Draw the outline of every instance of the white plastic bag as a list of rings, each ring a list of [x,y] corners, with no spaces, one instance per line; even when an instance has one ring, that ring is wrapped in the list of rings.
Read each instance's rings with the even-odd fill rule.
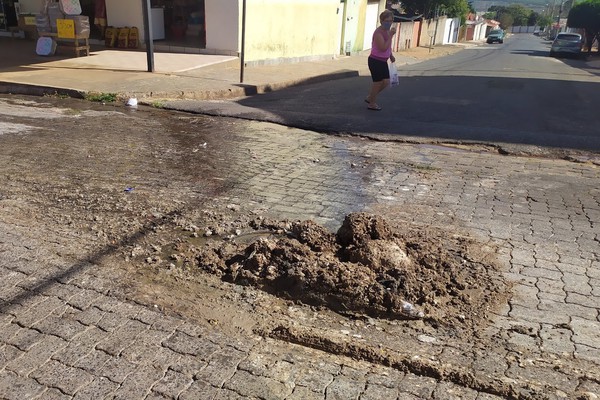
[[[390,86],[394,86],[399,85],[399,80],[398,71],[396,66],[395,63],[390,63],[389,65],[390,85]]]

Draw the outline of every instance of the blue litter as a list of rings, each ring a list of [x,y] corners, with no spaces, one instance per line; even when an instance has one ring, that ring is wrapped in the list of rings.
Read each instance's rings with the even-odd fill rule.
[[[127,192],[131,192],[135,189],[132,187],[128,187],[123,191]]]

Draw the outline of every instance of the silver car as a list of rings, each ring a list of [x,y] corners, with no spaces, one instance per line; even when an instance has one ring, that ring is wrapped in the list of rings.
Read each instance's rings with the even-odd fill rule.
[[[568,33],[562,32],[558,33],[551,46],[550,52],[550,56],[554,57],[562,55],[569,55],[577,57],[581,55],[583,44],[583,39],[582,35],[575,33]]]

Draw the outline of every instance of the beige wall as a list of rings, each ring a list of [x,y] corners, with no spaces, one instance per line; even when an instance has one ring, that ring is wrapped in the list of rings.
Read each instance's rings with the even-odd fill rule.
[[[337,11],[339,4],[339,0],[247,0],[245,61],[260,61],[303,58],[311,57],[316,58],[327,56],[332,57],[338,54],[337,46],[339,42],[338,33],[339,18]]]

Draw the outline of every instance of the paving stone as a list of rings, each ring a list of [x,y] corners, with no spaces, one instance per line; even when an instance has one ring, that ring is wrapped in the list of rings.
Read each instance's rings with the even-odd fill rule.
[[[46,387],[41,385],[33,379],[19,376],[9,371],[0,371],[0,395],[7,400],[19,400],[35,398],[46,390]]]
[[[476,391],[448,382],[440,382],[434,390],[433,394],[434,398],[441,398],[449,400],[476,400],[478,395]]]
[[[405,392],[400,392],[398,395],[397,400],[426,400],[429,398],[421,397],[417,396],[413,394]]]
[[[431,398],[433,392],[437,386],[437,381],[432,378],[425,378],[421,377],[411,374],[406,374],[404,378],[400,383],[399,387],[398,387],[400,394],[407,393],[425,399]]]
[[[118,384],[113,382],[106,378],[102,377],[96,377],[91,383],[87,385],[83,388],[78,391],[73,398],[75,400],[94,400],[107,398],[110,394],[114,392],[119,386]]]
[[[179,397],[179,400],[214,400],[220,391],[220,390],[212,386],[208,383],[201,380],[195,380],[188,388],[183,391]]]
[[[300,386],[296,385],[293,392],[285,400],[325,400],[325,395],[321,393],[317,393],[304,386]],[[385,398],[388,399],[392,399],[392,397],[378,397],[377,400]],[[371,399],[365,398],[365,400],[369,400]]]
[[[292,389],[282,383],[272,379],[264,377],[257,377],[245,371],[239,370],[231,379],[225,383],[224,388],[234,391],[244,397],[257,397],[266,400],[275,400],[284,399],[292,393]]]
[[[143,363],[150,365],[159,370],[166,371],[170,368],[173,368],[181,362],[182,357],[186,356],[176,352],[175,352],[165,347],[160,347],[152,357],[143,360]],[[182,369],[186,366],[182,365]],[[179,371],[177,371],[183,373],[185,372]]]
[[[27,328],[20,328],[15,330],[14,331],[15,333],[11,336],[3,340],[5,343],[16,347],[23,351],[27,351],[45,336],[35,330]],[[10,331],[12,334],[13,330],[11,326]]]
[[[70,366],[74,366],[77,361],[90,353],[94,350],[96,345],[106,338],[106,332],[103,331],[96,327],[89,327],[78,336],[76,341],[69,342],[67,346],[55,353],[52,357],[53,359]]]
[[[151,329],[170,333],[174,333],[178,328],[184,324],[183,320],[173,318],[168,316],[163,315],[152,324]]]
[[[32,372],[30,376],[42,384],[52,388],[56,388],[63,392],[72,396],[79,390],[87,385],[93,380],[93,376],[86,371],[76,368],[70,367],[59,362],[52,360],[43,364],[36,370]]]
[[[183,354],[193,355],[199,357],[203,360],[206,360],[211,357],[214,353],[220,349],[217,345],[209,341],[203,340],[200,338],[193,337],[181,332],[176,332],[163,342],[163,346],[167,347],[176,352]]]
[[[131,375],[140,368],[140,365],[132,363],[125,359],[120,357],[111,357],[106,360],[100,373],[100,376],[105,377],[109,379],[114,382],[121,384]]]
[[[599,349],[600,349],[600,322],[594,320],[590,320],[577,317],[573,317],[570,325],[573,332],[572,341],[577,344],[581,344]]]
[[[296,384],[309,388],[312,391],[324,394],[326,389],[334,380],[334,374],[312,366],[303,366],[303,368],[299,368],[295,373],[296,377]]]
[[[96,299],[94,306],[104,311],[116,314],[125,319],[130,319],[135,318],[140,311],[143,307],[129,303],[123,302],[113,297],[102,295]],[[110,287],[114,287],[114,283],[110,282]]]
[[[18,358],[23,354],[26,353],[13,346],[9,345],[0,345],[0,371],[5,368],[7,364]]]
[[[103,311],[95,307],[91,307],[81,311],[73,313],[70,317],[75,320],[86,326],[94,325],[98,324],[103,317],[106,312]]]
[[[127,400],[133,398],[143,398],[150,393],[150,388],[154,386],[164,375],[163,371],[158,370],[150,366],[136,366],[135,371],[128,375],[126,379],[120,387],[114,392],[114,400],[120,399]]]
[[[2,329],[0,329],[0,343],[4,343],[5,342],[14,336],[22,329],[17,323],[12,323],[12,322],[2,326]]]
[[[325,392],[326,396],[325,395],[326,400],[335,400],[358,399],[365,389],[366,381],[359,381],[343,376],[337,376],[330,385],[326,388]]]
[[[96,291],[82,288],[77,288],[76,292],[72,297],[68,299],[68,304],[77,309],[82,310],[86,310],[92,306],[101,295]]]
[[[148,363],[152,360],[154,360],[161,351],[162,348],[154,344],[147,344],[143,342],[137,342],[137,341],[130,346],[123,349],[118,355],[134,363]],[[178,357],[182,356],[178,353],[175,353]]]
[[[181,393],[189,387],[194,381],[191,377],[184,374],[179,373],[172,370],[166,372],[165,376],[152,387],[153,391],[167,398],[177,399]]]
[[[104,340],[96,345],[96,349],[102,350],[113,356],[118,356],[123,350],[134,342],[137,336],[148,329],[149,326],[135,320],[129,320],[124,324],[122,325]]]
[[[360,397],[360,400],[369,400],[392,399],[396,399],[398,396],[398,390],[394,388],[389,388],[389,387],[371,384],[368,384],[364,392]]]
[[[107,362],[113,357],[101,350],[93,350],[72,364],[74,367],[79,368],[86,371],[95,376],[99,376],[102,372]]]
[[[103,318],[94,325],[107,332],[113,332],[130,321],[128,317],[112,312],[106,311],[102,317]]]
[[[58,298],[50,297],[38,296],[34,305],[26,309],[25,311],[21,310],[16,317],[15,321],[21,325],[27,327],[31,327],[39,321],[52,314],[56,309],[64,307],[64,302]]]
[[[51,388],[49,389],[48,389],[35,399],[38,400],[70,400],[74,397],[64,394],[60,391],[57,389]]]
[[[76,295],[79,289],[75,286],[71,285],[63,284],[57,281],[56,281],[51,284],[46,286],[42,291],[43,295],[49,298],[55,298],[63,303],[68,301],[72,297]]]
[[[213,399],[214,400],[247,400],[245,399],[254,400],[260,400],[264,399],[262,397],[260,398],[252,396],[252,397],[243,396],[234,391],[226,389],[220,389],[215,395]]]
[[[226,381],[230,379],[235,373],[242,359],[246,357],[246,354],[236,350],[230,348],[217,351],[208,359],[208,365],[198,371],[195,376],[198,379],[207,382],[216,387],[222,387]]]
[[[371,371],[366,377],[366,383],[375,386],[383,386],[389,388],[397,388],[399,384],[404,377],[404,373],[395,369],[390,368],[380,369],[381,370],[376,369]]]
[[[14,359],[6,365],[6,369],[16,373],[21,376],[27,376],[41,364],[42,364],[49,360],[52,355],[67,345],[66,341],[60,338],[53,336],[46,336],[39,341],[26,352],[22,353],[20,357]]]
[[[68,341],[73,339],[76,336],[86,330],[86,326],[77,321],[66,318],[63,318],[50,315],[39,321],[32,327],[47,335],[54,335]]]

